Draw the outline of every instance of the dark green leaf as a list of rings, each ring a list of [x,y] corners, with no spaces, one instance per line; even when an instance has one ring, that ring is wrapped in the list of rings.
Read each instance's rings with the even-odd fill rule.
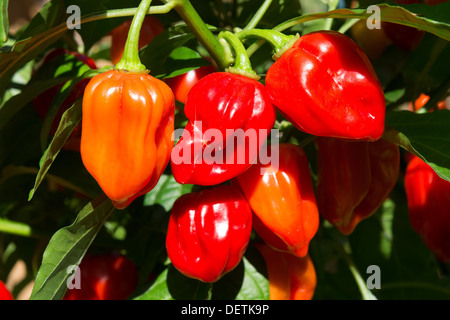
[[[384,135],[386,139],[397,144],[406,150],[410,151],[418,155],[425,161],[443,178],[450,181],[450,110],[438,110],[433,112],[424,114],[419,114],[407,111],[387,112],[386,119],[387,128]]]
[[[179,272],[170,264],[157,278],[153,284],[145,293],[140,296],[135,298],[137,300],[205,300],[210,299],[210,293],[211,285],[197,280],[186,277]]]
[[[113,207],[111,201],[103,196],[101,198],[87,204],[78,215],[74,223],[57,231],[51,239],[43,255],[42,263],[37,274],[30,300],[55,300],[62,299],[67,288],[66,282],[71,273],[68,272],[67,268],[75,265],[79,265],[90,245],[105,222],[113,212]]]
[[[63,114],[60,124],[54,137],[52,141],[43,155],[40,161],[40,168],[36,178],[35,184],[33,188],[29,194],[29,200],[33,199],[33,196],[52,164],[58,154],[64,145],[71,134],[73,130],[78,124],[81,120],[81,100],[77,100],[77,102]]]
[[[160,205],[168,212],[170,211],[176,199],[182,195],[191,191],[193,186],[191,185],[184,185],[180,184],[176,181],[172,175],[163,174],[160,178],[156,186],[148,193],[144,197],[144,206]]]

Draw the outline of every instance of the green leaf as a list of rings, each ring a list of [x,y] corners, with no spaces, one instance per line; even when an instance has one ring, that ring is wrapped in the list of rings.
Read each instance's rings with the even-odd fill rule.
[[[423,114],[419,114],[407,111],[388,112],[386,115],[386,123],[387,127],[384,134],[384,138],[417,155],[427,163],[444,179],[450,181],[450,110],[438,110],[433,112]]]
[[[51,239],[43,255],[42,263],[37,274],[35,283],[30,298],[32,300],[53,300],[62,299],[67,288],[66,282],[70,274],[67,269],[70,266],[79,265],[86,252],[105,222],[113,212],[113,207],[111,201],[103,196],[89,203],[81,210],[73,224],[57,231]]]
[[[193,186],[188,184],[186,185],[179,184],[174,178],[173,175],[163,174],[154,188],[148,193],[144,196],[144,200],[143,202],[144,206],[160,205],[164,208],[166,212],[170,211],[172,207],[174,202],[182,195],[191,191]]]
[[[153,284],[145,293],[140,296],[135,298],[135,300],[205,300],[210,299],[210,293],[211,285],[185,276],[178,271],[170,264],[157,278]]]
[[[9,0],[1,0],[0,3],[0,46],[3,46],[4,44],[8,39],[9,24],[8,13],[8,8]]]
[[[450,11],[450,1],[436,6],[430,6],[423,4],[407,5],[408,10],[400,6],[392,6],[385,4],[377,4],[381,11],[381,15],[380,20],[409,26],[431,33],[446,40],[450,40],[450,17],[446,13]],[[275,30],[282,31],[301,23],[314,20],[330,18],[343,19],[367,19],[372,16],[372,13],[368,13],[366,9],[337,9],[331,11],[304,15],[287,21],[274,28]]]
[[[161,76],[165,78],[169,78],[177,76],[188,72],[199,67],[204,66],[211,65],[208,61],[202,58],[198,52],[187,47],[179,47],[174,50],[170,55],[166,61],[164,67],[164,72]]]
[[[36,177],[35,184],[32,190],[30,191],[28,200],[30,201],[33,198],[34,194],[51,166],[56,157],[64,145],[71,134],[73,130],[78,124],[81,120],[82,113],[81,100],[79,99],[76,103],[63,114],[62,118],[54,137],[52,141],[43,155],[40,161],[40,168],[38,173]]]
[[[194,35],[186,25],[180,25],[182,26],[171,27],[166,30],[154,38],[151,43],[142,49],[140,52],[141,63],[142,62],[154,77],[160,77],[168,74],[164,70],[164,66],[167,66],[166,61],[174,50],[185,45],[191,40],[196,39]]]

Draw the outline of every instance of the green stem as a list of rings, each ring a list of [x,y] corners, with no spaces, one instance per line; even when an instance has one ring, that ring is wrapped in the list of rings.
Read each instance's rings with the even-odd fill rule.
[[[291,47],[297,40],[299,36],[286,35],[278,31],[274,30],[250,29],[252,30],[243,30],[237,33],[237,37],[241,40],[252,37],[254,37],[265,40],[271,45],[274,50],[274,60],[278,59],[285,51]]]
[[[124,70],[132,72],[141,73],[147,72],[146,68],[141,62],[139,56],[139,41],[142,24],[147,13],[150,7],[152,0],[142,0],[139,5],[138,10],[136,14],[133,18],[129,31],[122,58],[116,65],[116,70]]]
[[[229,31],[222,31],[219,35],[219,39],[224,40],[231,45],[235,54],[235,59],[234,66],[227,69],[227,71],[238,74],[240,74],[256,79],[260,79],[253,70],[251,64],[250,60],[248,56],[245,48],[241,41],[236,37],[236,35]]]
[[[27,224],[19,222],[8,220],[9,219],[0,218],[0,232],[5,233],[22,236],[25,237],[48,237],[44,233],[36,230],[31,227]]]
[[[167,3],[172,3],[174,8],[180,16],[186,23],[199,41],[208,52],[212,58],[218,65],[219,69],[224,70],[232,63],[227,59],[223,48],[219,41],[208,28],[192,5],[189,0],[166,0]]]
[[[272,0],[265,0],[261,7],[258,10],[252,18],[251,20],[243,30],[245,30],[254,29],[258,24],[270,6],[272,2]]]

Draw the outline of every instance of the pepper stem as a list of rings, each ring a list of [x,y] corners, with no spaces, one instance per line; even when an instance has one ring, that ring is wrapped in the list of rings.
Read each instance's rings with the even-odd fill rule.
[[[273,30],[253,29],[248,30],[242,30],[235,35],[241,40],[252,37],[260,38],[267,41],[272,47],[274,51],[273,59],[276,60],[298,40],[299,36],[298,34],[294,36],[292,35],[286,35],[278,31]]]
[[[229,31],[223,31],[219,33],[219,38],[221,42],[224,41],[232,47],[234,52],[235,57],[234,66],[227,68],[226,71],[237,74],[243,75],[256,80],[260,78],[253,70],[251,64],[250,60],[247,54],[246,49],[240,40],[236,36],[236,35]]]
[[[125,71],[137,73],[144,73],[148,72],[145,66],[141,62],[139,56],[139,43],[140,33],[143,22],[146,15],[149,10],[152,0],[142,0],[132,21],[129,31],[126,43],[124,49],[123,55],[120,61],[116,64],[115,69]]]

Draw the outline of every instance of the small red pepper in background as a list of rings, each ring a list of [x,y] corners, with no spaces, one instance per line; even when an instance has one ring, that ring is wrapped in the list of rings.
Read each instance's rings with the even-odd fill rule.
[[[312,135],[357,140],[376,140],[380,138],[384,130],[385,112],[385,100],[383,91],[378,78],[367,55],[348,37],[336,31],[321,31],[307,34],[299,38],[292,47],[285,52],[268,70],[265,83],[268,93],[274,104],[288,120],[292,122],[297,128]]]
[[[244,254],[250,239],[252,224],[252,215],[250,206],[241,191],[236,187],[228,185],[222,185],[217,187],[183,195],[175,201],[170,217],[166,240],[167,253],[174,267],[186,276],[209,283],[219,280],[222,276],[235,268],[239,263]]]
[[[256,80],[240,75],[224,72],[216,72],[202,78],[190,91],[184,108],[185,114],[189,121],[184,130],[183,135],[173,149],[171,161],[172,172],[176,181],[181,184],[214,185],[222,183],[235,177],[249,168],[256,159],[260,149],[264,144],[275,123],[276,112],[267,94],[264,86]],[[245,134],[253,135],[257,141],[239,139],[235,140],[235,136],[242,134],[242,138]],[[222,135],[217,139],[213,139],[204,132]]]
[[[91,79],[83,79],[74,86],[72,90],[60,106],[51,126],[50,133],[51,137],[55,134],[61,119],[64,112],[72,106],[75,101],[83,95],[85,88]],[[34,109],[42,121],[44,120],[56,95],[60,91],[64,84],[60,84],[51,88],[43,93],[37,96],[31,101]],[[93,59],[85,55],[62,48],[57,48],[48,53],[43,62],[43,67],[58,56],[68,55],[72,56],[84,63],[92,69],[97,69],[96,65]],[[64,146],[64,149],[78,151],[80,147],[81,131],[80,126],[77,126],[74,130]]]
[[[171,89],[162,81],[157,79],[146,73],[123,72],[113,70],[94,76],[86,88],[83,100],[83,108],[81,154],[84,165],[113,203],[116,208],[123,209],[139,196],[148,192],[155,186],[169,161],[173,144],[172,135],[174,128],[174,98]]]
[[[86,255],[83,259],[79,266],[80,276],[79,280],[80,289],[68,289],[63,300],[126,300],[138,286],[138,269],[132,261],[122,254],[114,253],[109,253],[94,255]]]
[[[191,70],[184,74],[179,75],[171,78],[163,79],[170,87],[173,91],[176,100],[184,104],[186,101],[189,92],[192,87],[202,78],[208,75],[217,71],[214,66],[210,65],[211,66],[202,66],[196,69]]]
[[[450,262],[450,234],[449,230],[450,222],[450,182],[441,178],[431,167],[417,156],[413,156],[412,160],[408,163],[404,178],[405,188],[407,198],[410,222],[413,228],[421,237],[429,249],[436,255],[438,259],[444,262]]]
[[[283,252],[278,251],[263,243],[255,243],[256,247],[262,255],[265,261],[268,275],[270,300],[311,300],[314,295],[317,283],[317,278],[314,265],[309,255],[302,258]]]
[[[391,41],[400,48],[407,51],[410,51],[414,49],[419,45],[423,38],[425,32],[415,28],[399,24],[382,21],[381,27],[384,32]],[[407,4],[422,3],[422,1],[418,0],[395,0],[395,3],[400,4]]]
[[[3,282],[3,281],[0,280],[0,300],[14,300],[14,299],[11,293],[8,289]]]
[[[235,179],[237,183],[243,191],[254,213],[253,226],[258,235],[269,245],[273,248],[291,253],[301,257],[307,254],[310,240],[315,236],[319,226],[319,214],[313,187],[308,160],[304,152],[300,147],[293,144],[284,143],[279,145],[279,150],[273,147],[272,152],[279,152],[279,162],[265,165],[257,163]]]
[[[122,57],[124,49],[125,44],[127,39],[132,20],[130,19],[112,30],[110,34],[112,36],[111,40],[110,57],[111,62],[115,65],[119,62]],[[139,40],[139,49],[147,45],[159,34],[163,32],[165,28],[161,21],[153,16],[146,16],[142,25]]]
[[[329,138],[317,138],[317,182],[316,195],[320,215],[334,225],[344,234],[351,234],[359,222],[371,216],[379,208],[389,195],[395,185],[399,174],[400,154],[398,146],[383,139],[373,142],[361,142],[345,141]]]

